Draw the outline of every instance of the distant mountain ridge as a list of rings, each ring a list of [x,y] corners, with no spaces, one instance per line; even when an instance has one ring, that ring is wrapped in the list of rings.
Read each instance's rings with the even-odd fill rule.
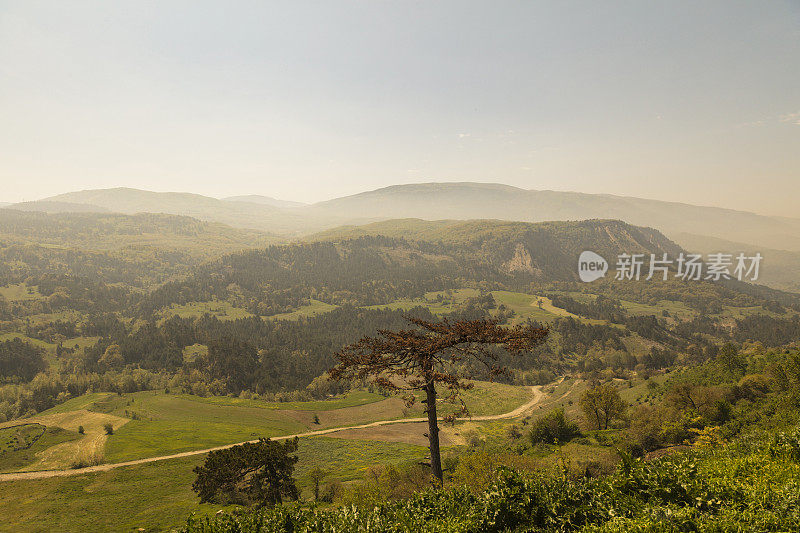
[[[238,228],[251,229],[289,235],[301,232],[315,231],[321,227],[321,223],[307,214],[302,216],[289,209],[281,208],[263,203],[223,200],[197,194],[177,192],[156,192],[123,187],[119,188],[77,191],[58,195],[36,202],[29,202],[23,209],[31,210],[36,203],[43,206],[42,211],[48,211],[47,206],[55,202],[61,204],[92,205],[107,211],[131,215],[141,213],[160,213],[187,216],[206,221],[220,222]],[[334,217],[326,217],[335,221],[332,225],[344,223]],[[16,209],[18,204],[14,204],[6,207]]]
[[[415,218],[427,220],[456,220],[489,219],[529,222],[569,220],[616,219],[638,226],[654,227],[669,237],[686,233],[697,234],[779,250],[800,251],[800,219],[759,215],[743,211],[610,195],[569,192],[528,190],[506,185],[479,183],[423,183],[392,186],[304,206],[282,207],[269,204],[282,201],[260,196],[240,196],[222,200],[189,193],[160,193],[123,188],[71,192],[45,199],[45,202],[94,205],[109,211],[124,213],[155,212],[192,216],[202,220],[222,222],[236,227],[255,229],[290,236],[306,235],[347,224],[360,224],[398,218]],[[37,204],[45,212],[54,207],[40,202],[27,203],[30,210]]]
[[[616,219],[638,226],[654,227],[668,236],[682,232],[708,235],[729,240],[750,242],[778,249],[800,250],[800,219],[770,217],[742,211],[620,196],[568,192],[527,190],[506,185],[471,183],[428,183],[393,186],[315,204],[310,209],[325,212],[357,212],[364,217],[442,219],[460,219],[471,218],[513,220],[529,222],[560,220]]]
[[[301,202],[283,200],[261,195],[243,195],[241,196],[235,196],[223,198],[224,201],[241,202],[245,202],[283,208],[291,208],[307,206],[308,204]]]
[[[55,214],[56,213],[110,213],[111,211],[107,208],[92,204],[59,201],[43,200],[38,201],[24,202],[13,204],[8,204],[0,207],[8,207],[18,211],[25,211],[47,213]]]
[[[205,222],[192,217],[164,214],[143,213],[135,215],[87,212],[44,213],[39,211],[26,211],[14,209],[0,209],[0,239],[4,242],[77,249],[83,251],[102,252],[118,250],[149,248],[171,253],[177,252],[186,253],[199,258],[210,258],[221,254],[251,248],[260,248],[284,241],[277,236],[257,231],[238,229],[216,222]]]

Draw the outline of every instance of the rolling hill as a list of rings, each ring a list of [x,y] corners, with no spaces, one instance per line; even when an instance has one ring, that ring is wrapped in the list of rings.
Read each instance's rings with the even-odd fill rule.
[[[235,228],[216,222],[207,222],[184,216],[148,213],[129,215],[114,213],[51,213],[19,211],[15,209],[2,209],[0,213],[0,237],[3,241],[63,248],[73,248],[84,251],[101,252],[131,248],[149,248],[173,251],[190,252],[194,255],[207,258],[247,248],[263,247],[283,241],[279,237],[261,232]]]
[[[65,211],[65,204],[87,206],[122,213],[156,212],[191,216],[204,220],[221,222],[235,227],[256,229],[291,236],[305,235],[347,224],[363,224],[387,219],[412,218],[431,220],[456,220],[489,219],[530,222],[567,220],[615,219],[639,226],[653,227],[679,242],[680,235],[688,233],[754,245],[776,250],[800,251],[800,219],[764,216],[743,211],[610,195],[528,190],[499,184],[465,183],[424,183],[393,186],[304,206],[260,196],[240,196],[222,200],[189,193],[160,193],[123,188],[72,192],[26,204],[25,208],[47,211]]]
[[[266,205],[282,208],[290,208],[306,206],[307,204],[299,202],[283,200],[261,195],[244,195],[242,196],[235,196],[223,198],[224,201],[243,202]]]
[[[740,242],[734,242],[706,236],[687,233],[683,233],[672,236],[688,250],[697,253],[727,253],[736,254],[741,252],[751,255],[757,252],[761,253],[765,259],[759,282],[778,289],[795,292],[800,292],[800,252],[796,251],[777,250]]]
[[[222,200],[196,194],[172,192],[157,192],[126,188],[114,188],[71,192],[47,198],[38,202],[29,202],[22,207],[26,210],[38,210],[48,212],[81,211],[102,211],[126,214],[149,213],[161,213],[188,216],[207,221],[220,222],[231,226],[285,234],[290,234],[319,227],[311,217],[298,215],[289,210],[282,209],[261,201],[257,202]],[[65,209],[63,205],[78,206],[74,209]],[[18,208],[16,203],[9,208]]]
[[[13,204],[7,204],[0,207],[6,207],[18,211],[25,211],[47,213],[110,213],[111,210],[97,205],[80,203],[46,200],[40,200],[38,201],[24,202]]]
[[[315,204],[308,209],[313,212],[330,214],[357,213],[364,218],[418,218],[431,220],[446,219],[494,219],[533,222],[560,220],[617,219],[635,225],[655,228],[669,236],[684,232],[707,235],[729,240],[752,243],[777,249],[800,250],[800,219],[764,216],[742,211],[620,196],[567,192],[527,190],[505,185],[473,183],[425,183],[421,184],[393,186]]]

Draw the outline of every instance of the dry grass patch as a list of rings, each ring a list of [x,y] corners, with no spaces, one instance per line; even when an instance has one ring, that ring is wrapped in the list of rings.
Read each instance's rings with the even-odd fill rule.
[[[428,446],[428,439],[424,435],[428,430],[427,422],[403,423],[366,428],[345,430],[330,434],[330,437],[342,439],[370,441],[394,442],[421,446]],[[440,433],[440,446],[451,446],[462,445],[466,443],[460,432],[461,425],[453,427],[442,427]]]
[[[110,423],[115,431],[129,421],[129,419],[108,414],[92,412],[81,408],[81,410],[35,416],[25,422],[37,423],[51,427],[57,427],[77,432],[79,427],[83,426],[84,432],[83,438],[55,445],[37,453],[37,461],[25,467],[25,470],[40,470],[63,469],[94,465],[103,462],[105,445],[108,437],[103,426]]]

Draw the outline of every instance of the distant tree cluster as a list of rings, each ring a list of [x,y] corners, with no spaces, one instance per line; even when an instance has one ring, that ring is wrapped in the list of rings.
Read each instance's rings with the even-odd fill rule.
[[[45,370],[46,366],[43,356],[43,350],[19,339],[14,339],[0,342],[0,382],[5,381],[30,381],[37,374]]]

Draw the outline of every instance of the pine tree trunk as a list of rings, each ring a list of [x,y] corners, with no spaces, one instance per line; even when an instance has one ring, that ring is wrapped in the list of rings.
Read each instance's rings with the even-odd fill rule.
[[[437,395],[435,385],[431,380],[426,386],[426,409],[428,417],[428,434],[432,473],[441,483],[443,480],[439,442],[439,431],[437,415],[437,406],[436,401]]]

